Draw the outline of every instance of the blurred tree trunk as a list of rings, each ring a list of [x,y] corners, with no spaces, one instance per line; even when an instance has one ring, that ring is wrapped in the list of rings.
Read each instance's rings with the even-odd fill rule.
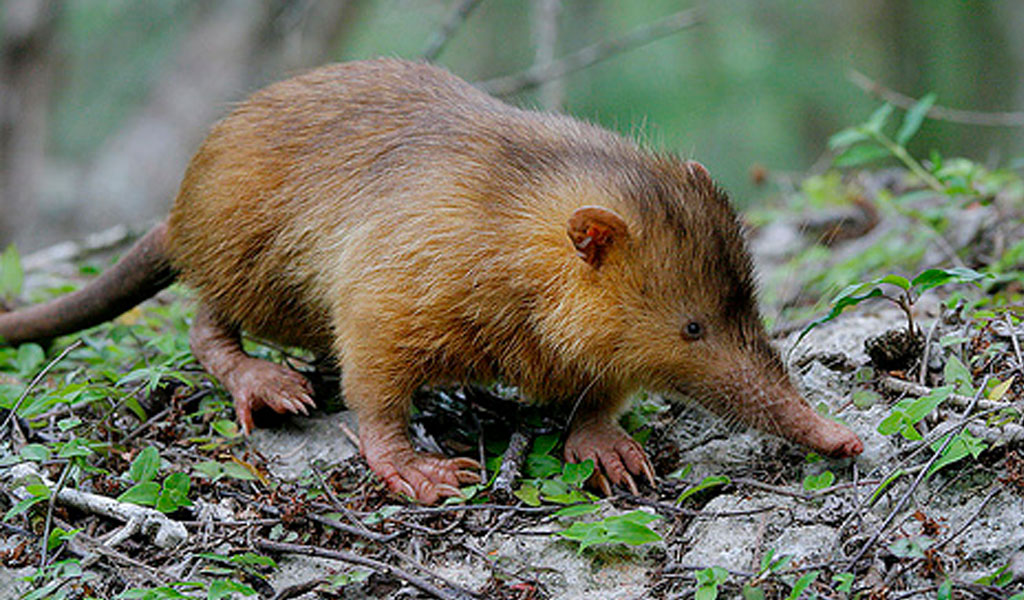
[[[349,11],[355,3],[332,0],[266,0],[262,2],[200,2],[194,5],[191,23],[158,82],[149,93],[147,102],[109,139],[85,175],[84,200],[80,205],[87,228],[96,229],[112,222],[110,214],[118,214],[117,221],[131,223],[154,219],[165,214],[175,196],[184,169],[211,124],[247,95],[268,82],[289,76],[299,69],[320,63],[351,20]]]
[[[536,48],[534,64],[539,66],[548,65],[554,61],[557,55],[560,14],[562,10],[561,0],[533,0],[532,12],[533,19],[534,41]],[[562,109],[565,98],[565,78],[559,77],[543,84],[539,87],[538,92],[541,108],[550,111],[558,111]]]
[[[4,246],[12,240],[15,234],[34,221],[38,183],[44,171],[46,129],[54,59],[54,43],[59,3],[51,0],[22,0],[2,3],[2,38],[0,42],[0,246]]]

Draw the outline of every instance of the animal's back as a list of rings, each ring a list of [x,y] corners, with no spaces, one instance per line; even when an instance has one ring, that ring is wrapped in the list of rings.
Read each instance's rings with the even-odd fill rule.
[[[459,302],[477,302],[465,311],[494,310],[501,319],[478,319],[499,328],[512,326],[506,305],[513,271],[545,262],[546,270],[567,257],[564,220],[587,190],[550,190],[552,172],[558,185],[573,186],[573,180],[564,177],[566,160],[595,162],[599,153],[634,153],[632,145],[613,134],[566,117],[522,111],[491,98],[443,70],[426,65],[388,59],[327,66],[259,91],[215,127],[188,169],[169,221],[172,258],[187,282],[228,319],[252,333],[287,343],[324,351],[335,350],[334,313],[369,301],[381,306],[380,316],[408,316],[444,305],[456,320]],[[488,306],[488,292],[499,301],[499,306]]]

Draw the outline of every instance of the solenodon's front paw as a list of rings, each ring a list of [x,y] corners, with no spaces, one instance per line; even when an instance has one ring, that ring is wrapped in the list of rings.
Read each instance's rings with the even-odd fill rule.
[[[394,493],[406,495],[423,504],[433,504],[443,497],[461,497],[460,485],[481,482],[478,472],[481,467],[477,461],[464,457],[449,458],[418,453],[410,448],[401,450],[369,448],[364,448],[364,454],[372,470],[387,486]]]
[[[232,396],[238,420],[247,435],[254,428],[253,413],[264,408],[268,408],[279,414],[289,413],[308,415],[308,410],[315,407],[312,386],[304,376],[288,367],[262,360],[250,358],[239,364],[232,372],[225,384]]]
[[[565,444],[564,454],[567,461],[577,463],[590,459],[594,461],[595,471],[590,483],[607,495],[611,494],[610,483],[628,488],[634,495],[639,492],[632,475],[644,476],[652,486],[655,485],[655,473],[647,455],[640,444],[634,440],[617,424],[600,420],[591,420],[574,425]]]

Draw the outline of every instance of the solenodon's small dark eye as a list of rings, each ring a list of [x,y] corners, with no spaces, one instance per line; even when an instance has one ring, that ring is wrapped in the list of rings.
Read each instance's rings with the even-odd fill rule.
[[[704,328],[699,322],[695,321],[691,321],[685,326],[684,330],[686,337],[692,340],[698,339],[702,336],[704,332]]]

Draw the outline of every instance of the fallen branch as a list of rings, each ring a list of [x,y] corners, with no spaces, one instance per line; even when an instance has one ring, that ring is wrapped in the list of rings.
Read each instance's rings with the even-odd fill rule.
[[[675,13],[657,21],[636,28],[617,38],[598,42],[558,59],[542,65],[534,65],[520,73],[479,82],[476,86],[494,96],[507,96],[593,65],[612,56],[640,47],[659,39],[700,23],[700,12],[696,9],[689,9]]]
[[[313,546],[271,541],[263,538],[256,538],[253,543],[257,549],[273,552],[298,554],[333,559],[370,568],[379,573],[398,578],[434,597],[446,600],[462,600],[468,597],[465,594],[439,588],[428,581],[398,567],[379,561],[341,550],[330,550]]]
[[[890,376],[882,376],[878,381],[883,387],[892,392],[920,397],[925,396],[933,392],[933,388],[913,383]],[[1014,407],[1014,403],[1002,402],[996,402],[978,399],[975,406],[982,410],[995,410]],[[973,398],[954,393],[948,396],[945,401],[958,408],[964,408],[972,404]]]
[[[62,488],[53,492],[56,501],[83,511],[124,522],[125,526],[105,541],[110,548],[131,536],[138,533],[148,536],[157,547],[164,548],[172,548],[188,540],[189,535],[184,525],[151,508],[120,502],[111,498],[68,488]],[[42,475],[34,463],[25,462],[15,465],[3,473],[4,483],[12,487],[14,495],[21,500],[30,496],[24,488],[24,481],[38,481],[52,490],[55,484]]]

